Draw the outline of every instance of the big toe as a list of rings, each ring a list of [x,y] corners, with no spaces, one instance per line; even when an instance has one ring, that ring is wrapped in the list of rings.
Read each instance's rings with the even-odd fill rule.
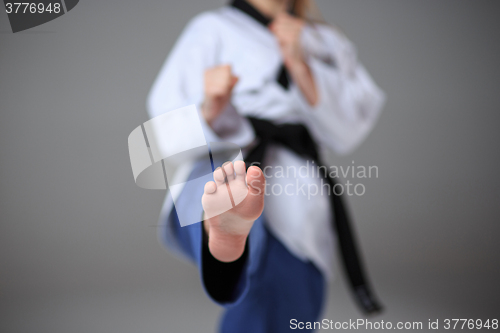
[[[247,171],[247,182],[249,191],[249,195],[250,194],[254,196],[264,196],[265,192],[265,183],[266,183],[264,175],[262,171],[259,167],[255,166],[251,166]]]

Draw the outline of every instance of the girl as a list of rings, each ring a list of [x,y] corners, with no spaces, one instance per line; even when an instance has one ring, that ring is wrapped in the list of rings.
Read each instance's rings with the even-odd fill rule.
[[[292,322],[311,322],[318,319],[323,304],[326,279],[332,276],[332,260],[335,242],[332,219],[344,219],[343,206],[322,191],[308,192],[303,189],[324,188],[325,181],[317,176],[317,154],[313,142],[339,153],[348,153],[359,145],[371,130],[384,104],[384,95],[358,60],[353,45],[336,29],[309,19],[313,1],[299,0],[292,3],[287,0],[234,0],[230,5],[198,15],[189,23],[173,48],[152,89],[148,102],[150,116],[154,117],[189,104],[197,105],[207,141],[229,141],[243,148],[247,160],[256,156],[267,174],[254,165],[247,170],[242,162],[228,163],[214,171],[214,182],[209,182],[200,193],[183,191],[175,205],[176,210],[188,210],[192,201],[202,199],[204,211],[193,212],[199,216],[214,216],[209,213],[227,184],[248,192],[244,200],[234,208],[220,215],[204,219],[204,223],[181,227],[168,195],[161,219],[164,226],[161,237],[172,250],[190,259],[198,265],[205,290],[212,299],[226,308],[220,326],[220,332],[287,332],[293,328]],[[346,245],[342,238],[352,238],[349,232],[337,227],[342,251],[356,255],[353,243]],[[365,308],[377,309],[367,289],[355,289]],[[362,273],[352,269],[347,271],[352,283]],[[291,7],[295,15],[286,12]]]

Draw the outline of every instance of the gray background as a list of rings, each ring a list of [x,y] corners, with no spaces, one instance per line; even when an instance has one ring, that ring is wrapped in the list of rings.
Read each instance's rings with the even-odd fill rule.
[[[195,268],[172,257],[158,244],[155,227],[164,192],[139,189],[134,183],[128,158],[127,137],[131,130],[146,120],[145,99],[155,76],[184,25],[194,14],[222,5],[225,1],[109,1],[82,1],[71,12],[51,22],[22,33],[11,34],[6,14],[0,13],[0,332],[212,332],[220,310],[204,296]],[[390,97],[377,127],[360,149],[350,156],[329,156],[334,165],[378,165],[380,178],[365,181],[367,194],[350,199],[365,258],[374,283],[388,310],[372,320],[411,321],[451,318],[493,318],[500,313],[498,224],[500,213],[499,141],[500,23],[500,1],[436,0],[400,1],[392,0],[317,0],[325,18],[339,26],[357,45],[361,60]],[[332,283],[324,317],[340,321],[362,317],[351,301],[343,278]]]

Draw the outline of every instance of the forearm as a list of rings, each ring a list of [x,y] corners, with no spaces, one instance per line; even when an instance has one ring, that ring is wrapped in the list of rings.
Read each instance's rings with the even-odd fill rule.
[[[214,102],[213,99],[208,99],[206,97],[201,106],[201,113],[204,118],[209,126],[213,129],[213,122],[217,116],[221,113],[221,107]]]
[[[297,62],[287,65],[287,67],[294,83],[296,84],[307,101],[309,105],[314,106],[318,103],[318,94],[316,86],[311,70],[307,64],[303,61],[297,61]]]

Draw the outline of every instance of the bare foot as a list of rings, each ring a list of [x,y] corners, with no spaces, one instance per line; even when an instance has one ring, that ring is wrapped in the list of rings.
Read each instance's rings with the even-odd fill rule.
[[[204,226],[209,238],[209,249],[211,253],[218,261],[231,262],[236,260],[243,254],[247,237],[255,220],[261,215],[264,207],[265,179],[262,170],[255,166],[250,167],[247,173],[244,161],[236,161],[235,163],[227,162],[221,168],[217,168],[213,173],[214,181],[206,182],[202,203],[205,213]]]

